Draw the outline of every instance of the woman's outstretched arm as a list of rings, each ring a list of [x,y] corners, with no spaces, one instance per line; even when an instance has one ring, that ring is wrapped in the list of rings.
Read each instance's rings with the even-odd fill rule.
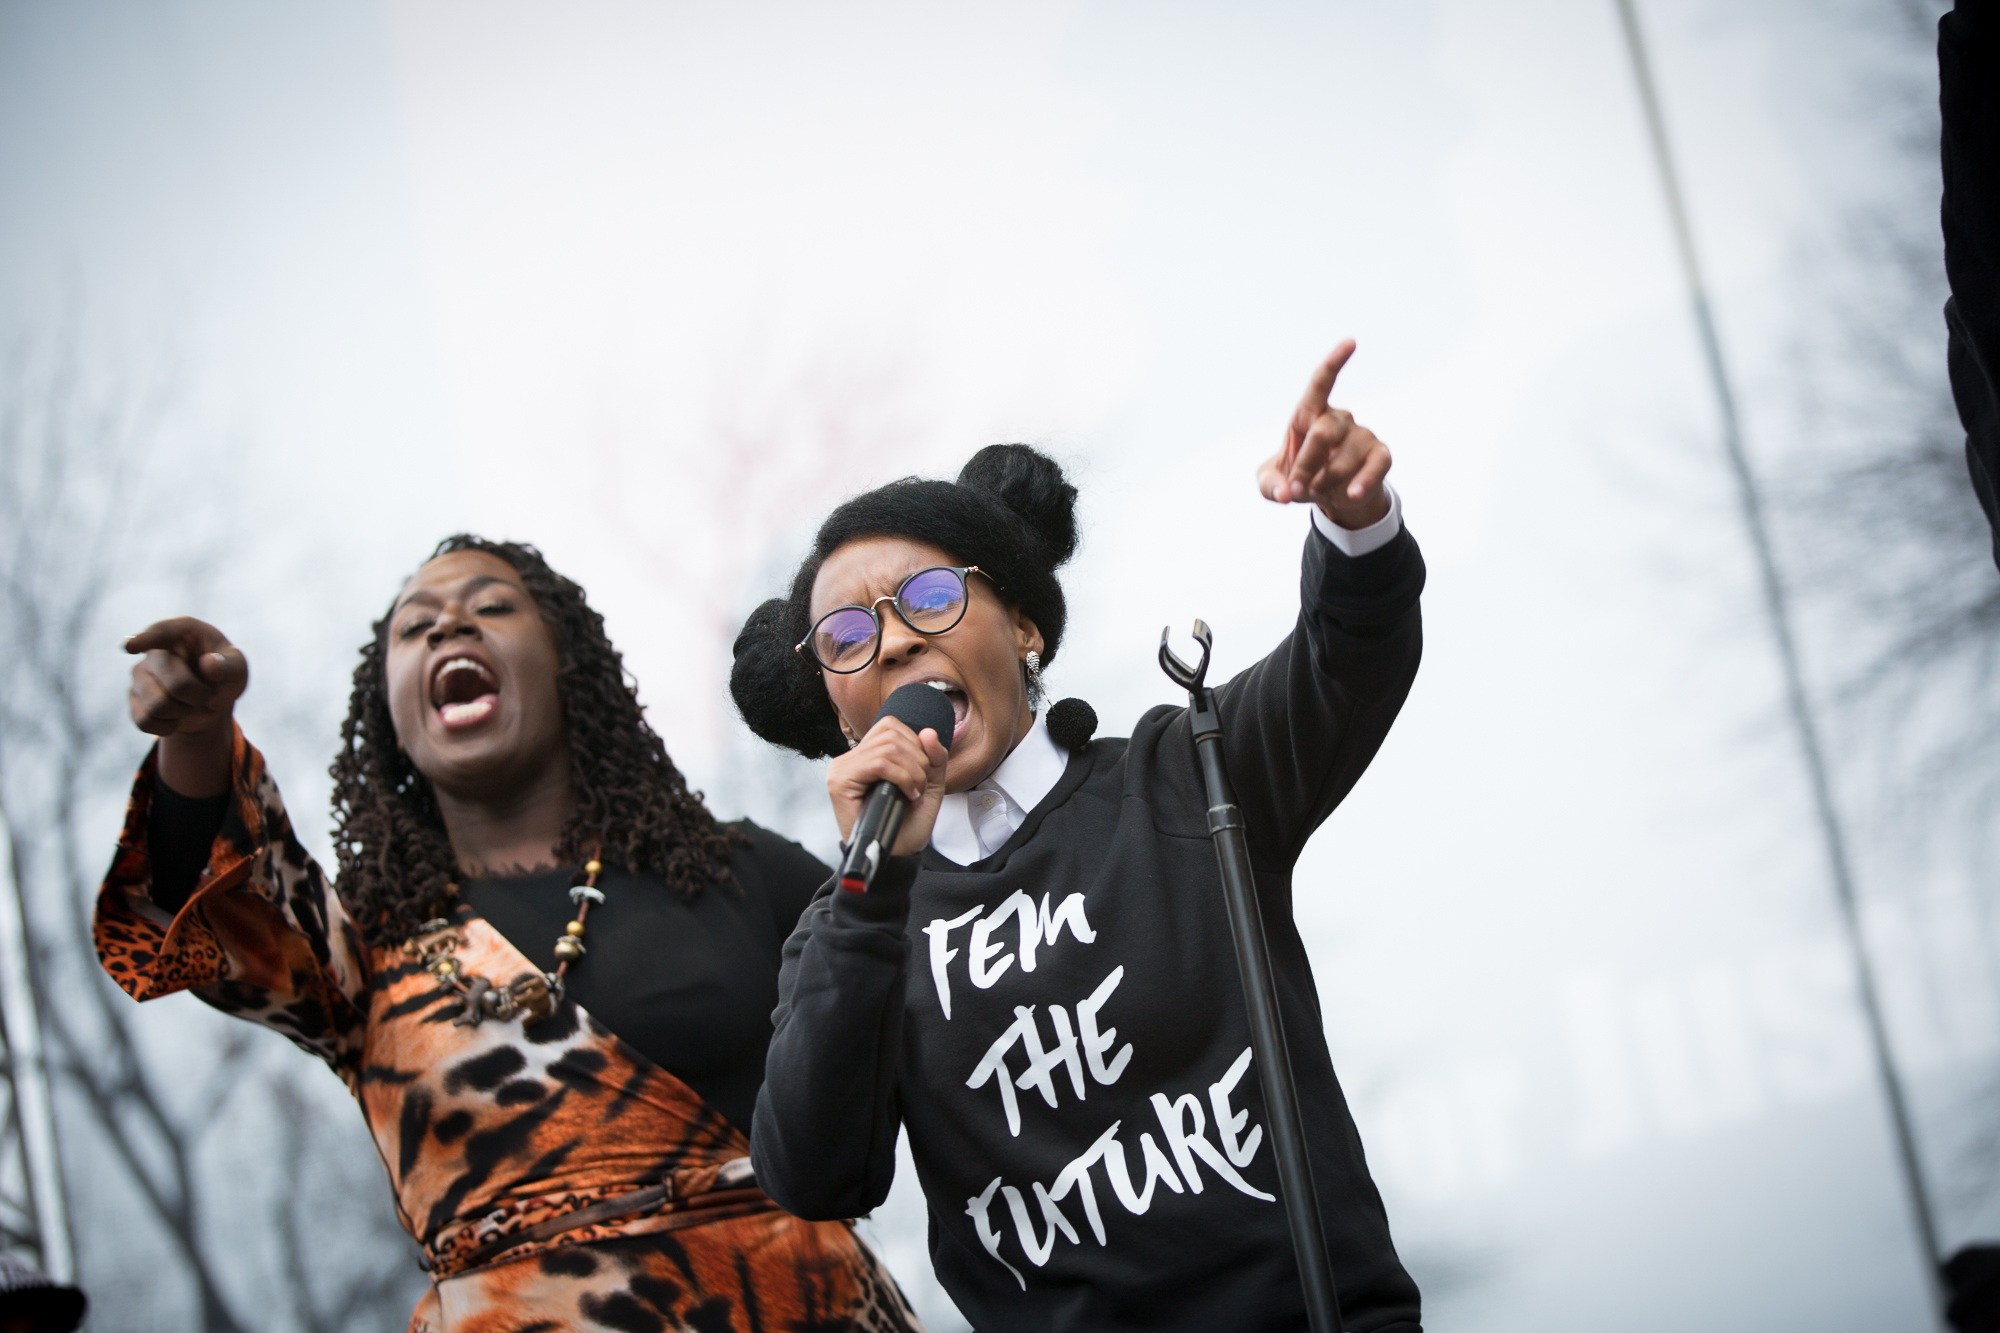
[[[136,777],[117,854],[99,892],[94,933],[99,959],[119,986],[141,1001],[187,988],[218,1009],[273,1027],[347,1076],[359,1065],[367,948],[320,868],[298,843],[262,757],[233,723],[233,705],[248,679],[247,664],[215,627],[183,618],[150,627],[127,645],[145,656],[135,669],[131,703],[135,724],[162,739]],[[154,841],[163,785],[170,793],[159,816],[206,825],[172,829],[171,867],[156,864]],[[161,883],[162,872],[182,882]]]
[[[247,687],[249,674],[246,657],[216,627],[192,617],[176,617],[153,624],[125,641],[126,652],[141,656],[133,670],[128,702],[135,727],[159,738],[158,772],[161,780],[177,794],[196,799],[220,796],[228,790],[232,759],[233,705]]]
[[[1391,462],[1386,445],[1328,399],[1355,347],[1345,340],[1316,369],[1290,419],[1282,446],[1259,470],[1259,490],[1268,500],[1315,510],[1301,565],[1301,611],[1294,629],[1271,653],[1218,689],[1229,771],[1248,825],[1253,855],[1261,869],[1287,872],[1312,833],[1352,788],[1380,748],[1414,680],[1423,645],[1419,599],[1426,578],[1423,559],[1385,482]]]

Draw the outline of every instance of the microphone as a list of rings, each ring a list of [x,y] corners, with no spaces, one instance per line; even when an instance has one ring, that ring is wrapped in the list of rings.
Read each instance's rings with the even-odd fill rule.
[[[839,871],[840,888],[848,892],[864,894],[894,843],[910,804],[907,797],[892,783],[885,780],[876,782],[863,803]],[[891,693],[874,721],[893,716],[919,735],[926,727],[934,730],[947,751],[950,747],[956,715],[944,692],[926,683],[905,684]]]

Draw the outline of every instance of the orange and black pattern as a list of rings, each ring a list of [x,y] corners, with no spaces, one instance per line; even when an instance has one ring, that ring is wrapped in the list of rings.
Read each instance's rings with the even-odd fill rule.
[[[466,1008],[460,994],[401,950],[367,948],[318,865],[300,848],[260,754],[236,734],[233,801],[198,888],[175,918],[152,905],[146,831],[155,776],[151,757],[137,777],[118,851],[97,900],[96,945],[106,972],[137,1000],[189,989],[215,1008],[272,1027],[329,1064],[355,1094],[388,1168],[401,1222],[424,1248],[434,1282],[410,1322],[411,1333],[712,1330],[921,1331],[895,1282],[845,1224],[802,1222],[744,1188],[748,1142],[694,1093],[566,1000],[540,1021],[455,1024]],[[534,970],[530,961],[463,905],[452,920],[464,939],[456,954],[466,973],[504,983]],[[591,1224],[585,1210],[645,1190],[648,1207]],[[574,1214],[587,1224],[562,1230],[557,1219]]]

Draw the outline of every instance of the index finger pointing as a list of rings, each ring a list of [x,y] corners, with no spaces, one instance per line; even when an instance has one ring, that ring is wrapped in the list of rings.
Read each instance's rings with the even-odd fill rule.
[[[124,649],[128,654],[139,655],[155,650],[172,650],[182,643],[182,633],[170,622],[160,622],[128,637],[124,643]]]
[[[1354,340],[1346,339],[1337,345],[1313,372],[1304,395],[1294,415],[1293,427],[1301,441],[1316,418],[1328,408],[1330,394],[1339,374],[1358,347]]]
[[[156,649],[176,651],[190,658],[229,646],[227,639],[210,624],[189,616],[178,616],[157,622],[127,639],[124,646],[128,653],[139,654]]]

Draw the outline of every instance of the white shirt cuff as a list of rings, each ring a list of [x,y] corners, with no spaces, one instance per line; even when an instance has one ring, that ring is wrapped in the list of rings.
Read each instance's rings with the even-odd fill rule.
[[[1337,549],[1349,557],[1364,556],[1382,548],[1395,538],[1402,528],[1400,498],[1393,488],[1384,482],[1384,490],[1389,506],[1387,514],[1375,523],[1358,530],[1345,529],[1334,522],[1315,504],[1310,507],[1315,529]]]

